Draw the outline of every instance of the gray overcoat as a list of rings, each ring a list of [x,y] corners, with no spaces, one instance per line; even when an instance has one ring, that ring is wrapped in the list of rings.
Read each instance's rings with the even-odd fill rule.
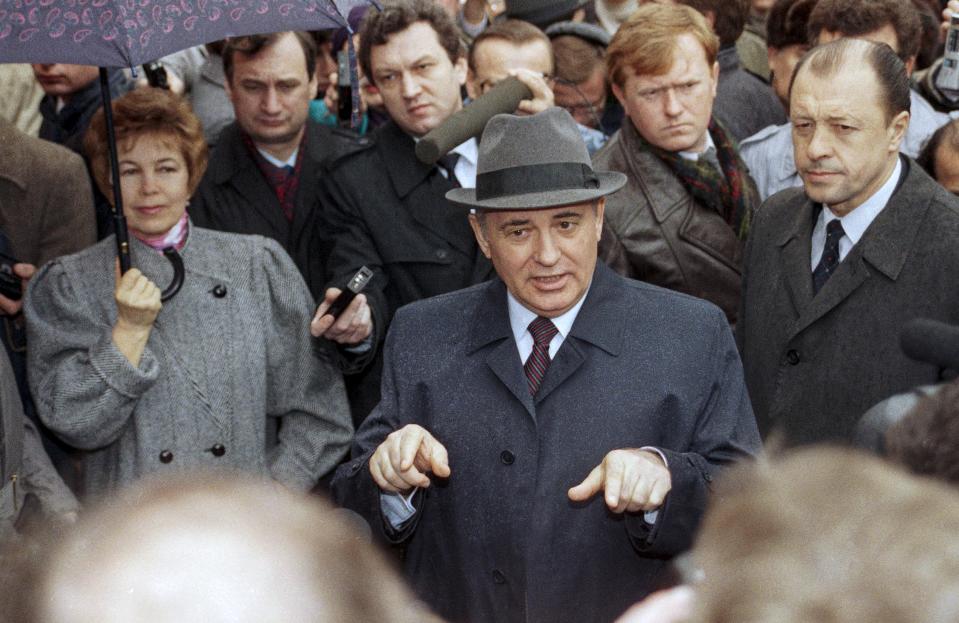
[[[761,432],[766,436],[779,431],[788,445],[829,441],[850,442],[857,420],[872,406],[891,395],[940,380],[937,367],[908,359],[900,349],[899,334],[904,323],[918,316],[958,324],[959,316],[959,200],[936,183],[916,163],[901,155],[904,174],[897,191],[814,298],[811,263],[811,235],[820,206],[809,200],[802,189],[790,189],[773,196],[757,211],[745,252],[743,296],[737,331],[747,382]]]
[[[84,251],[46,264],[31,281],[24,309],[28,325],[30,382],[40,419],[64,441],[87,452],[84,466],[86,495],[103,493],[147,474],[194,467],[225,467],[268,475],[295,489],[308,490],[345,455],[353,432],[341,376],[323,345],[308,334],[313,302],[300,273],[276,242],[262,237],[229,234],[193,227],[182,253],[186,274],[182,291],[162,306],[139,365],[135,369],[113,344],[111,332],[116,316],[114,281],[115,242],[113,236]],[[173,272],[164,256],[131,237],[132,264],[163,288]],[[226,452],[214,451],[218,443]]]
[[[411,304],[397,312],[385,344],[382,401],[358,431],[352,461],[339,468],[332,484],[338,500],[367,517],[375,531],[392,540],[406,543],[405,572],[419,595],[448,621],[608,623],[654,587],[669,558],[690,545],[713,480],[727,464],[758,451],[759,439],[743,381],[740,361],[725,317],[717,307],[692,297],[623,278],[598,263],[588,294],[571,330],[550,365],[535,400],[530,395],[508,317],[506,287],[498,280]],[[371,454],[389,433],[413,422],[430,431],[448,450],[452,476],[418,493],[417,513],[401,534],[384,534],[378,491],[367,466]],[[659,447],[668,460],[673,485],[654,525],[647,524],[642,513],[616,515],[607,509],[601,494],[584,503],[572,503],[566,495],[613,449]]]

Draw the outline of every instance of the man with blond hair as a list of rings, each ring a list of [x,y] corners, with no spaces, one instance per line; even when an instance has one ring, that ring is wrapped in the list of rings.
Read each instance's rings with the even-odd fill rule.
[[[611,197],[607,205],[605,229],[600,245],[600,257],[621,274],[709,300],[724,310],[730,323],[735,323],[740,292],[741,242],[747,234],[751,212],[759,204],[756,190],[729,134],[711,115],[717,91],[719,41],[701,14],[688,6],[647,4],[634,13],[615,35],[607,52],[607,67],[614,94],[622,104],[629,119],[595,158],[595,166],[625,173],[629,179],[624,190]]]

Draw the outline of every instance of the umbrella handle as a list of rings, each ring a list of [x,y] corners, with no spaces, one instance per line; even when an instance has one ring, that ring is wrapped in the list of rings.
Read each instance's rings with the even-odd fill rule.
[[[180,290],[183,284],[185,274],[183,261],[176,248],[171,246],[163,249],[163,253],[172,266],[174,274],[170,284],[165,288],[161,294],[161,301],[166,302],[174,297]]]

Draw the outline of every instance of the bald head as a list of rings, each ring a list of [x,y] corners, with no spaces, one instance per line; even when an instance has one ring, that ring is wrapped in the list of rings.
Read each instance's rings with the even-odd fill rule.
[[[909,112],[911,107],[909,79],[904,64],[889,46],[859,39],[844,38],[812,49],[799,62],[793,74],[789,89],[789,97],[791,102],[794,85],[803,72],[807,72],[818,78],[826,79],[835,78],[842,79],[843,74],[865,67],[871,69],[880,94],[880,101],[884,108],[886,119],[890,121],[902,112]]]

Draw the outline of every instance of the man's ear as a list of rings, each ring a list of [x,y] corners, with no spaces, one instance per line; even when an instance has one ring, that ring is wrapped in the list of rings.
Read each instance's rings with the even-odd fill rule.
[[[459,85],[463,86],[466,82],[468,70],[468,64],[466,56],[460,56],[453,64],[454,74]]]
[[[906,75],[911,77],[914,71],[917,59],[915,54],[906,59],[905,63]]]
[[[620,104],[624,109],[626,108],[625,95],[621,87],[617,84],[611,82],[612,92]]]
[[[475,212],[468,215],[469,222],[481,251],[487,259],[491,259],[490,245],[486,237],[485,229],[478,216]]]
[[[605,206],[607,198],[604,196],[597,201],[595,209],[596,219],[596,238],[598,242],[602,236]]]
[[[901,111],[892,121],[889,126],[892,131],[890,138],[889,149],[891,151],[898,152],[902,142],[908,129],[911,114],[907,111]]]
[[[475,84],[475,74],[472,69],[469,69],[467,73],[466,88],[468,96],[473,100],[474,100],[481,95],[478,88]]]

